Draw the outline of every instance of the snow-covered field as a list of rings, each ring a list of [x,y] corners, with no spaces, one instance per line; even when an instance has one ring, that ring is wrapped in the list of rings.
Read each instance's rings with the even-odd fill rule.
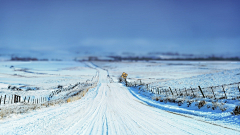
[[[40,89],[49,89],[57,87],[58,84],[65,85],[66,85],[77,82],[85,81],[89,79],[96,74],[96,70],[93,69],[88,67],[83,63],[70,61],[58,62],[51,61],[47,62],[0,62],[0,89],[3,88],[7,88],[8,85],[12,85],[25,89],[29,87],[33,87],[31,88],[37,87]]]
[[[69,102],[73,100],[79,99],[85,93],[87,89],[91,87],[98,82],[98,78],[97,80],[98,71],[87,64],[83,63],[70,61],[58,62],[11,62],[8,61],[4,62],[0,62],[0,118],[7,117],[13,113],[20,113],[27,112],[30,110],[60,103]]]
[[[219,110],[209,111],[206,104],[200,109],[196,106],[199,102],[195,102],[189,107],[185,102],[180,106],[174,103],[168,102],[167,103],[156,101],[156,94],[150,92],[145,89],[139,89],[139,87],[127,87],[118,82],[118,77],[124,72],[128,73],[128,81],[133,82],[141,79],[142,82],[150,84],[151,87],[158,86],[163,88],[169,86],[176,88],[191,87],[200,85],[204,87],[240,82],[240,62],[197,62],[179,61],[125,62],[71,62],[61,61],[59,62],[4,62],[0,63],[0,94],[31,94],[36,96],[41,95],[49,95],[52,91],[56,91],[59,84],[65,88],[76,85],[79,82],[86,82],[90,81],[94,78],[98,82],[96,87],[94,86],[89,89],[87,93],[82,94],[83,97],[75,101],[37,109],[33,109],[25,113],[12,114],[8,117],[0,118],[0,134],[98,134],[240,134],[239,123],[240,117],[231,115],[229,111],[223,112]],[[239,100],[232,100],[231,105],[235,105],[239,104]],[[22,91],[11,89],[14,86],[21,89]],[[78,86],[73,89],[80,89]],[[62,97],[67,96],[64,93]],[[0,111],[4,111],[3,107]],[[11,85],[10,89],[7,88]]]
[[[53,90],[57,89],[58,85],[66,86],[74,84],[78,82],[86,82],[86,80],[91,80],[94,75],[96,75],[96,70],[88,67],[83,63],[69,61],[67,62],[0,62],[0,95],[11,94],[23,95],[30,94],[37,96],[40,96],[46,94],[50,95],[48,94]],[[22,90],[11,89],[14,86]],[[8,85],[12,87],[8,89]]]
[[[125,61],[127,62],[93,62],[100,67],[109,71],[110,76],[112,76],[115,81],[119,81],[116,79],[124,72],[128,73],[128,80],[131,81],[136,81],[137,79],[141,79],[142,81],[146,83],[159,82],[170,82],[171,79],[172,81],[181,80],[184,78],[188,78],[195,77],[200,75],[204,75],[208,74],[221,72],[225,71],[228,72],[228,70],[239,69],[240,67],[240,62],[236,62],[222,61],[224,62],[218,61],[164,61],[160,61],[138,62],[131,62]],[[204,80],[201,82],[208,83],[212,83],[212,82],[211,80],[204,81]],[[216,83],[217,77],[213,82]],[[191,83],[187,85],[191,86]],[[185,87],[185,84],[181,84],[184,85]],[[171,86],[170,83],[169,86]]]
[[[235,107],[240,105],[240,62],[220,62],[186,61],[162,61],[156,62],[151,62],[93,62],[98,66],[107,70],[111,76],[117,82],[120,75],[124,72],[128,73],[127,81],[131,88],[129,89],[132,94],[137,97],[147,98],[152,100],[156,100],[158,101],[153,101],[155,106],[168,106],[164,109],[177,112],[181,112],[178,110],[187,110],[182,112],[200,116],[207,117],[214,119],[228,120],[234,123],[234,119],[239,116],[233,117],[231,113],[235,108]],[[198,86],[200,86],[205,98],[203,96]],[[159,107],[163,109],[165,107]]]

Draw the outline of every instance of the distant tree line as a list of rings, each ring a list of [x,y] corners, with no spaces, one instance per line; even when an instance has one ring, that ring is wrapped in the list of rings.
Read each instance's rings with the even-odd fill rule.
[[[11,57],[11,61],[48,61],[48,59],[40,59],[29,57]]]
[[[147,57],[137,57],[139,56],[133,57],[129,57],[113,56],[108,56],[114,59],[116,61],[128,60],[133,61],[142,61],[157,60],[172,60],[187,61],[240,61],[240,58],[238,57],[231,57],[227,58],[212,56],[204,58],[204,57],[188,58],[173,58],[165,59],[161,58]]]

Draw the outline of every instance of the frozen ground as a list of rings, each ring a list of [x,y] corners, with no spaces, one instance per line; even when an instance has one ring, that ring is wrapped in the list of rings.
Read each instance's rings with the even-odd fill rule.
[[[96,74],[96,70],[92,69],[88,67],[84,64],[79,62],[67,61],[61,62],[48,61],[50,62],[0,62],[0,89],[3,88],[7,88],[8,85],[14,85],[20,87],[38,87],[41,89],[47,89],[51,88],[56,87],[56,84],[66,85],[78,81],[86,81],[86,79],[89,79]]]
[[[224,85],[224,88],[227,93],[229,97],[235,97],[232,95],[240,94],[238,88],[240,81],[240,62],[222,62],[184,61],[160,61],[156,62],[151,62],[93,62],[97,65],[102,68],[107,70],[112,78],[113,78],[115,82],[118,82],[118,79],[123,72],[125,72],[128,74],[127,81],[130,82],[139,84],[140,82],[143,83],[148,84],[148,88],[153,88],[151,87],[160,88],[157,90],[165,90],[171,88],[174,92],[179,90],[188,89],[188,94],[193,92],[189,89],[193,89],[197,90],[199,85],[203,90],[203,92],[212,91],[209,87],[213,87],[214,85],[213,91],[217,90],[215,94],[225,94],[219,91],[221,86]],[[235,85],[227,86],[227,85],[235,83]]]
[[[63,87],[67,87],[75,84],[79,82],[84,84],[87,80],[91,80],[94,75],[96,75],[96,70],[92,68],[89,68],[86,64],[78,62],[69,61],[59,62],[49,61],[51,62],[0,62],[0,96],[7,95],[7,98],[11,98],[12,95],[15,94],[25,97],[25,96],[34,98],[41,97],[46,97],[53,91],[57,89],[58,85],[62,85]],[[19,88],[22,90],[11,89],[13,87]],[[12,86],[9,90],[7,86]]]
[[[236,127],[226,123],[215,124],[198,117],[181,114],[172,113],[149,105],[144,101],[137,98],[124,86],[118,83],[110,83],[105,70],[98,69],[99,71],[99,82],[97,87],[92,89],[80,100],[59,106],[51,107],[38,110],[28,114],[16,115],[12,118],[6,119],[0,121],[0,128],[1,134],[95,134],[167,134],[239,134],[240,130],[236,128]]]
[[[227,62],[215,61],[165,61],[161,61],[139,62],[131,62],[125,61],[127,62],[95,62],[93,63],[104,69],[107,69],[111,77],[116,81],[118,81],[117,78],[124,72],[128,73],[128,80],[130,81],[134,81],[137,79],[141,79],[142,81],[146,83],[157,82],[168,82],[169,80],[173,80],[173,81],[178,79],[194,77],[195,76],[207,74],[220,72],[228,70],[236,69],[240,69],[240,62],[233,62],[225,61]]]
[[[98,70],[99,74],[99,79],[97,87],[90,89],[82,99],[72,102],[53,106],[21,114],[13,114],[8,118],[0,119],[0,134],[95,134],[184,134],[239,134],[239,116],[232,116],[226,113],[199,111],[193,108],[182,107],[169,103],[167,104],[152,100],[148,93],[139,93],[138,89],[128,88],[117,82],[117,78],[124,72],[127,72],[131,81],[138,79],[148,82],[158,82],[158,83],[184,79],[209,74],[218,74],[225,71],[236,70],[239,68],[239,63],[219,62],[190,62],[190,64],[187,62],[166,62],[161,63],[135,62],[125,62],[121,63],[111,62],[112,63],[94,62],[93,65],[89,63],[77,63],[71,62],[64,64],[59,62],[60,66],[56,66],[53,70],[50,66],[49,69],[38,68],[35,66],[18,66],[22,63],[4,64],[1,66],[5,70],[1,75],[11,78],[6,82],[2,77],[2,92],[9,85],[17,85],[18,80],[11,79],[13,72],[22,73],[25,77],[29,74],[36,75],[32,73],[20,71],[14,71],[13,67],[9,68],[13,65],[15,69],[19,69],[27,68],[31,72],[54,74],[54,78],[47,74],[45,79],[53,80],[49,85],[43,86],[45,81],[39,83],[28,83],[28,80],[22,81],[25,86],[33,85],[33,87],[41,87],[38,91],[42,88],[50,89],[55,88],[59,84],[71,84],[80,78],[87,79],[87,75],[94,76]],[[66,77],[71,77],[73,74],[73,79],[62,81],[58,82],[57,80]],[[41,74],[37,74],[36,78],[41,78]],[[70,69],[81,69],[73,72]],[[57,68],[61,70],[52,71]],[[112,82],[111,77],[116,81]],[[207,67],[202,69],[199,67]]]
[[[130,82],[140,84],[139,80],[146,85],[129,88],[130,92],[135,96],[139,98],[153,100],[147,104],[166,110],[169,110],[175,112],[180,112],[199,116],[216,120],[216,119],[233,123],[239,126],[238,120],[240,116],[232,116],[231,112],[235,109],[236,106],[240,106],[240,92],[239,88],[240,78],[240,62],[216,62],[212,61],[208,62],[202,61],[181,61],[137,62],[129,62],[93,62],[98,66],[107,70],[112,78],[117,82],[119,76],[124,72],[128,73],[127,81]],[[201,86],[203,93],[208,98],[204,98],[199,90],[198,86]],[[205,102],[202,108],[198,106],[203,99]],[[173,94],[170,92],[169,87],[171,87]],[[180,93],[184,95],[179,96]],[[214,96],[212,92],[212,91],[214,91]],[[225,98],[225,93],[227,97]],[[223,87],[225,92],[224,94]]]

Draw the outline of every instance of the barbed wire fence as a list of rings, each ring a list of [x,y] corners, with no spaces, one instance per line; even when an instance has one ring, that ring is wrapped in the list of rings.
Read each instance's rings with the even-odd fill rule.
[[[233,83],[229,84],[225,84],[216,86],[204,87],[198,86],[194,88],[189,87],[183,88],[177,88],[169,86],[170,87],[152,86],[149,84],[143,83],[139,78],[137,81],[131,82],[127,82],[126,85],[128,87],[136,87],[140,90],[147,91],[160,96],[169,97],[184,97],[197,98],[216,99],[216,100],[220,99],[239,100],[240,98],[240,82]]]
[[[46,104],[50,102],[51,101],[53,97],[63,92],[70,91],[74,89],[77,89],[81,91],[82,88],[85,88],[90,87],[97,83],[99,78],[99,74],[100,73],[96,72],[96,75],[91,78],[93,79],[89,80],[86,80],[86,82],[79,82],[73,85],[70,85],[64,88],[60,85],[57,86],[57,90],[52,91],[48,96],[29,96],[25,96],[17,94],[8,94],[0,95],[0,106],[3,105],[7,105],[19,103],[36,104]],[[70,93],[67,94],[68,97],[76,95],[77,92],[80,92],[78,91]],[[10,89],[10,87],[7,88]]]

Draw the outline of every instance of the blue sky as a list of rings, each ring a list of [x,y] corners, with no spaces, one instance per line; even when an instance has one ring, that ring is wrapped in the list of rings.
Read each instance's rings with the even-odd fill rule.
[[[38,1],[0,0],[0,49],[5,50],[13,50],[48,51],[52,50],[65,51],[80,51],[117,52],[171,52],[201,54],[236,53],[240,53],[240,1],[238,0],[180,0],[156,0],[146,1],[140,0],[124,1],[117,1],[107,0],[99,1],[95,0],[91,1],[78,1],[74,0],[70,1],[52,1],[44,0]]]

